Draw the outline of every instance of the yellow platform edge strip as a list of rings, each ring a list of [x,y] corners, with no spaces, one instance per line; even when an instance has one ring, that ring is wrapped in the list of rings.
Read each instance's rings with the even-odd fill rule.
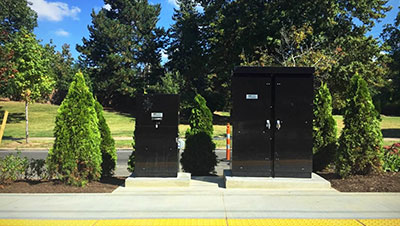
[[[130,219],[96,220],[51,220],[29,219],[0,219],[0,226],[41,226],[54,225],[61,226],[65,225],[88,226],[169,226],[248,226],[354,226],[400,226],[400,219],[227,219],[180,219]]]

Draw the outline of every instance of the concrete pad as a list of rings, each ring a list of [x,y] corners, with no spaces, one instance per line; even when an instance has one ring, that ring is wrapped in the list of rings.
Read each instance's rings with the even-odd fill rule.
[[[190,185],[191,175],[192,174],[188,173],[178,172],[177,176],[176,178],[170,177],[128,177],[125,181],[125,187],[187,187]]]
[[[329,181],[328,181],[316,174],[312,172],[312,178],[283,178],[261,177],[240,177],[230,176],[230,171],[224,171],[225,185],[227,189],[238,188],[246,188],[269,189],[280,189],[303,190],[310,190],[331,189],[331,185]]]

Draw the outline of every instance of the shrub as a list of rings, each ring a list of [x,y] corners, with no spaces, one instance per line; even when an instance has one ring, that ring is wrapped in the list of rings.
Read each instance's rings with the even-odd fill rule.
[[[22,158],[20,152],[16,152],[18,153],[16,155],[12,154],[10,154],[4,157],[5,158],[0,158],[0,184],[6,184],[16,180],[23,179],[27,168],[29,167],[28,160],[26,157]]]
[[[336,160],[336,170],[340,176],[345,177],[354,174],[366,174],[374,170],[378,170],[381,165],[380,156],[380,152],[382,148],[382,136],[378,119],[377,118],[378,114],[374,106],[365,80],[356,73],[351,80],[347,93],[347,97],[344,116],[344,126],[339,141],[339,149]]]
[[[399,172],[400,170],[400,143],[396,143],[390,146],[385,146],[383,150],[382,156],[383,168],[384,171]]]
[[[215,167],[217,164],[217,157],[215,153],[215,145],[212,140],[213,128],[212,119],[212,115],[211,111],[207,107],[205,99],[200,95],[196,95],[194,102],[194,107],[191,112],[192,112],[189,121],[190,127],[186,133],[186,143],[184,151],[182,154],[181,163],[184,171],[189,172],[194,175],[208,175],[212,172],[214,172]]]
[[[96,100],[95,103],[95,109],[97,114],[98,120],[98,125],[101,137],[100,150],[101,150],[102,160],[101,166],[102,168],[102,177],[108,177],[113,175],[116,166],[117,156],[114,139],[112,138],[110,130],[103,115],[103,108],[100,103]]]
[[[102,160],[100,148],[101,137],[98,127],[98,120],[95,108],[95,102],[92,94],[86,85],[83,75],[79,72],[75,76],[74,80],[71,84],[67,95],[58,110],[55,124],[54,133],[55,141],[53,147],[49,152],[47,162],[50,173],[68,184],[80,186],[84,186],[89,180],[98,180],[101,175],[101,164]]]
[[[31,159],[29,162],[29,167],[26,168],[25,177],[27,179],[35,179],[42,180],[48,178],[49,176],[46,166],[46,163],[44,159]]]
[[[217,164],[217,157],[214,151],[215,149],[215,143],[213,143],[212,138],[205,132],[200,132],[195,134],[191,134],[186,137],[185,151],[182,154],[181,161],[182,167],[184,171],[189,172],[193,175],[197,176],[202,175],[208,175],[212,172],[214,172],[215,167]]]
[[[200,132],[204,132],[208,134],[208,135],[212,137],[213,133],[213,118],[212,113],[206,104],[206,100],[199,94],[197,94],[194,99],[194,103],[193,106],[189,120],[190,129],[186,133],[195,134]]]
[[[337,126],[335,121],[332,115],[332,98],[328,88],[326,84],[322,84],[315,95],[314,104],[313,136],[314,143],[313,146],[313,170],[318,171],[323,169],[329,164],[334,161],[334,157],[337,149]]]

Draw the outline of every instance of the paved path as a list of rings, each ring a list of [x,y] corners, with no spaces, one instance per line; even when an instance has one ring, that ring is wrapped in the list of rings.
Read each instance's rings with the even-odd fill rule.
[[[240,219],[281,218],[332,219],[385,219],[400,218],[400,193],[341,193],[334,190],[306,191],[272,191],[256,189],[225,189],[220,187],[214,182],[207,182],[202,178],[192,179],[192,185],[188,188],[155,188],[151,189],[125,188],[121,187],[111,194],[0,194],[0,219],[136,219],[161,218],[165,219],[184,218]]]

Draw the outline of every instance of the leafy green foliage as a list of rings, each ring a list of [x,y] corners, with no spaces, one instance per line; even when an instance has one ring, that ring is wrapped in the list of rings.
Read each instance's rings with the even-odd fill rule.
[[[42,180],[48,178],[49,176],[48,169],[47,171],[46,165],[46,161],[43,159],[31,159],[29,162],[29,167],[26,168],[25,174],[25,178],[30,179]]]
[[[14,39],[6,45],[7,49],[14,52],[11,61],[12,61],[15,73],[11,74],[8,83],[8,93],[10,98],[15,99],[19,99],[21,98],[26,102],[34,101],[51,92],[54,82],[51,77],[47,75],[47,63],[48,59],[44,57],[44,50],[39,44],[34,34],[22,28],[21,31],[17,33]]]
[[[384,147],[382,154],[382,161],[383,163],[382,167],[384,171],[399,172],[400,170],[400,143],[394,143],[393,145]]]
[[[214,172],[215,167],[217,164],[217,157],[214,151],[215,149],[215,143],[213,143],[211,136],[205,132],[202,131],[197,133],[188,135],[186,137],[185,149],[182,155],[181,160],[182,167],[185,171],[190,173],[195,176],[201,176],[208,175]]]
[[[102,156],[100,148],[101,142],[101,135],[98,127],[99,123],[95,107],[95,101],[92,94],[87,87],[82,73],[77,73],[70,87],[67,95],[58,110],[54,131],[55,142],[53,147],[49,152],[47,162],[50,172],[60,179],[68,184],[83,186],[89,181],[99,179],[101,175],[101,170]]]
[[[23,28],[29,31],[33,31],[33,30],[37,25],[37,16],[36,12],[29,7],[30,3],[26,0],[2,0],[0,3],[1,12],[0,10],[0,30],[7,33],[12,34],[19,31]]]
[[[189,128],[186,134],[196,134],[202,132],[203,132],[207,133],[211,138],[213,134],[213,116],[210,110],[207,106],[206,101],[200,94],[197,94],[195,98],[194,97],[194,102],[192,107],[191,114],[191,115],[189,119],[190,130]]]
[[[62,47],[62,51],[60,52],[53,53],[53,58],[52,62],[53,74],[55,82],[55,89],[50,101],[54,104],[60,104],[67,94],[70,83],[73,81],[73,75],[78,72],[77,68],[74,64],[74,60],[72,57],[70,50],[70,46],[65,43]],[[88,81],[88,79],[85,80]]]
[[[394,24],[386,25],[384,30],[381,36],[385,42],[385,46],[386,45],[390,47],[387,52],[391,60],[392,61],[388,64],[390,69],[388,78],[386,86],[383,87],[381,91],[383,93],[379,96],[379,100],[382,104],[381,108],[382,110],[382,114],[400,115],[400,59],[400,11],[395,20]]]
[[[337,149],[337,140],[336,136],[337,132],[337,126],[335,121],[332,115],[332,98],[330,94],[329,90],[326,84],[322,84],[319,88],[315,96],[314,103],[313,137],[314,142],[313,145],[313,170],[316,171],[324,169],[328,164],[334,161],[335,154]]]
[[[207,58],[206,52],[204,46],[204,38],[201,29],[203,23],[203,19],[201,13],[197,11],[196,7],[197,3],[195,1],[187,0],[183,0],[179,1],[179,8],[174,10],[173,19],[175,23],[171,27],[169,31],[169,35],[171,39],[170,45],[167,50],[169,60],[166,64],[166,68],[170,71],[177,72],[182,76],[184,83],[181,89],[181,114],[186,120],[190,113],[190,104],[197,93],[206,98],[210,108],[214,111],[218,106],[213,99],[217,99],[213,95],[214,91],[211,87],[211,78],[208,74],[208,70],[206,62]]]
[[[191,115],[189,121],[190,127],[187,131],[185,136],[186,140],[185,149],[182,155],[181,161],[182,167],[186,172],[190,172],[193,175],[207,175],[213,172],[215,167],[217,164],[217,157],[215,153],[215,144],[212,139],[213,132],[212,121],[212,114],[208,107],[207,107],[205,99],[201,95],[197,94],[194,100],[194,104]]]
[[[117,156],[114,139],[112,138],[110,130],[103,115],[103,108],[100,103],[96,100],[95,103],[95,108],[97,115],[99,122],[98,120],[98,125],[101,137],[100,149],[101,151],[102,157],[102,161],[101,165],[102,169],[102,177],[108,177],[113,175],[116,166]]]
[[[20,153],[19,151],[16,155],[10,154],[0,159],[0,184],[5,184],[19,179],[23,179],[26,170],[29,166],[28,160],[26,157],[22,158]]]
[[[102,103],[113,103],[123,98],[133,98],[138,93],[144,94],[148,86],[157,84],[164,71],[160,64],[161,58],[161,48],[163,48],[165,35],[165,30],[156,26],[161,9],[159,4],[149,4],[147,0],[142,1],[120,0],[105,0],[105,4],[110,4],[110,9],[101,9],[98,13],[92,12],[92,23],[89,27],[90,39],[83,38],[83,45],[77,47],[77,50],[82,54],[81,61],[84,66],[88,68],[88,72],[93,83],[93,91]]]
[[[178,73],[180,72],[170,73],[172,72],[168,72],[162,77],[161,78],[161,82],[160,82],[155,85],[149,87],[148,92],[148,93],[169,94],[179,94],[180,92],[182,86],[183,88],[184,82],[182,76]]]
[[[380,129],[379,122],[377,118],[378,114],[374,106],[365,80],[360,75],[355,74],[351,80],[348,90],[346,94],[348,98],[346,103],[344,117],[344,126],[339,141],[339,150],[337,154],[336,165],[336,169],[340,176],[345,177],[355,174],[366,174],[374,170],[378,170],[381,166],[380,153],[382,149],[382,135]]]

